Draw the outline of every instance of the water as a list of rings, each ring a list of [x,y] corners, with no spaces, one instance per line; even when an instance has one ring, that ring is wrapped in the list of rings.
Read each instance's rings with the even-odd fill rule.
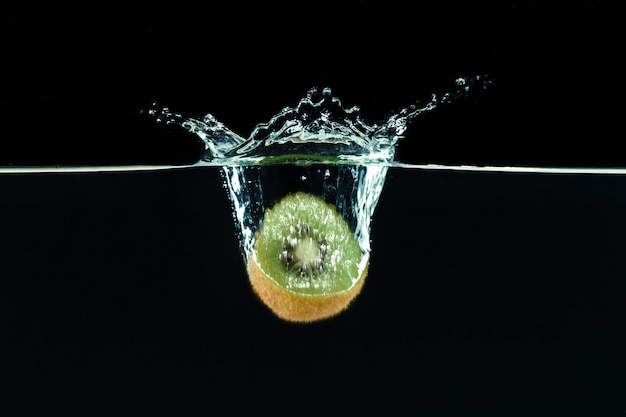
[[[336,165],[315,163],[310,165],[282,164],[263,166],[248,165],[240,166],[226,166],[222,168],[226,188],[233,207],[233,216],[236,224],[243,257],[245,261],[254,255],[255,234],[260,231],[265,210],[272,207],[288,194],[300,191],[315,195],[336,207],[348,224],[353,232],[362,252],[360,271],[365,268],[369,259],[370,247],[369,225],[384,184],[388,167],[381,165],[354,165],[342,164]]]
[[[458,78],[448,91],[432,95],[427,101],[413,104],[392,114],[380,123],[367,123],[362,117],[358,107],[345,107],[329,88],[321,90],[312,89],[294,106],[284,108],[267,122],[258,124],[246,138],[232,131],[210,114],[198,118],[192,117],[155,105],[147,111],[157,122],[176,125],[196,134],[204,144],[205,150],[199,161],[187,166],[67,167],[3,168],[0,172],[75,172],[168,169],[196,167],[220,167],[226,192],[232,204],[232,211],[242,256],[245,263],[255,258],[255,241],[261,229],[265,212],[290,193],[303,192],[315,195],[334,206],[348,224],[361,250],[359,274],[366,269],[370,261],[371,243],[370,226],[384,187],[389,168],[432,170],[491,171],[514,172],[620,174],[626,173],[623,169],[595,169],[520,167],[479,167],[473,166],[407,165],[395,159],[395,151],[411,121],[424,113],[488,87],[492,83],[489,78],[479,76],[471,78]]]
[[[197,135],[205,145],[205,151],[198,165],[221,166],[226,188],[233,207],[233,214],[245,263],[255,256],[254,247],[257,233],[261,230],[263,216],[266,210],[290,193],[301,191],[315,195],[336,207],[350,227],[361,249],[360,273],[364,271],[368,264],[370,252],[370,223],[384,185],[388,167],[397,162],[394,158],[396,147],[411,120],[423,113],[460,98],[476,88],[486,88],[491,82],[488,78],[478,76],[471,78],[457,78],[452,90],[439,94],[434,94],[423,103],[415,103],[393,114],[381,123],[369,124],[362,118],[358,106],[346,108],[328,87],[320,91],[313,89],[294,106],[285,108],[265,123],[258,124],[246,139],[232,131],[210,114],[197,118],[189,117],[165,107],[154,107],[148,111],[158,122],[177,125]]]

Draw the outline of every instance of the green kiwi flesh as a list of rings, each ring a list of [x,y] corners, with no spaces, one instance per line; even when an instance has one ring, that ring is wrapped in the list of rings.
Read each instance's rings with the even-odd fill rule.
[[[271,309],[282,318],[293,321],[312,321],[333,315],[346,308],[348,304],[359,292],[366,274],[360,268],[361,250],[349,226],[335,207],[310,194],[300,192],[286,196],[271,209],[266,210],[261,230],[257,235],[255,254],[249,258],[249,274],[254,290]]]

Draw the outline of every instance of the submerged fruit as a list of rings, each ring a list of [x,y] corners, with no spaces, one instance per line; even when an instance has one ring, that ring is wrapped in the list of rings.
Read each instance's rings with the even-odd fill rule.
[[[361,250],[348,225],[334,207],[315,196],[304,193],[295,193],[287,196],[265,213],[261,230],[257,237],[254,254],[248,259],[248,272],[252,286],[263,302],[280,317],[289,321],[308,322],[330,317],[345,309],[359,292],[365,279],[367,266],[361,266]]]

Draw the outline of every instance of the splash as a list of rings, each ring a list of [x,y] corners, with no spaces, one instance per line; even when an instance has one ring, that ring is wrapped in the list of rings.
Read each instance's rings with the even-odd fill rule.
[[[603,168],[595,167],[522,166],[418,164],[408,164],[394,159],[396,147],[412,121],[421,115],[463,98],[474,92],[487,89],[495,83],[489,75],[479,75],[472,77],[458,77],[449,89],[432,94],[429,99],[411,104],[378,123],[370,124],[364,121],[357,106],[345,108],[328,87],[320,91],[314,87],[294,107],[286,107],[265,123],[259,123],[247,138],[235,133],[210,114],[198,118],[185,115],[154,103],[150,109],[141,112],[152,116],[159,123],[177,125],[197,135],[205,146],[204,154],[197,162],[186,165],[47,166],[0,166],[0,174],[110,172],[166,170],[210,166],[237,166],[283,164],[305,165],[316,162],[366,164],[375,164],[406,169],[497,172],[514,173],[618,175],[626,175],[626,168],[620,167]]]
[[[171,111],[167,106],[159,108],[156,104],[147,112],[160,122],[177,125],[197,135],[206,146],[200,164],[208,165],[248,165],[274,163],[317,161],[340,163],[371,164],[376,163],[393,164],[396,146],[412,120],[420,115],[465,96],[472,90],[485,88],[492,84],[492,80],[484,75],[470,78],[457,78],[451,91],[431,95],[430,99],[422,103],[415,103],[393,114],[380,123],[368,124],[361,115],[360,108],[356,106],[345,108],[339,98],[334,97],[330,88],[312,89],[294,107],[286,107],[267,122],[258,124],[246,139],[227,128],[210,113],[198,119]]]
[[[155,105],[147,112],[159,122],[177,125],[197,135],[205,145],[205,151],[198,165],[220,165],[232,206],[244,260],[254,256],[255,237],[261,227],[264,212],[288,193],[300,191],[316,194],[337,207],[351,227],[362,251],[361,270],[367,266],[370,250],[369,227],[373,213],[383,189],[388,167],[393,164],[396,146],[412,120],[421,115],[465,96],[472,90],[485,88],[493,82],[483,75],[470,78],[457,78],[449,91],[432,94],[428,100],[412,104],[378,123],[370,124],[363,119],[359,106],[345,107],[329,88],[320,89],[312,88],[294,107],[286,107],[267,122],[258,124],[246,139],[232,131],[210,114],[197,119]]]
[[[261,230],[265,212],[289,193],[300,192],[313,194],[334,206],[348,224],[361,250],[358,277],[364,272],[370,261],[370,225],[374,211],[383,190],[388,168],[393,165],[396,147],[412,120],[421,115],[465,96],[472,90],[485,88],[491,84],[489,77],[478,76],[471,78],[458,78],[449,91],[430,95],[428,100],[411,104],[378,123],[366,123],[358,106],[345,107],[329,88],[310,90],[294,107],[286,107],[266,122],[258,124],[246,138],[232,131],[210,114],[197,119],[155,105],[148,111],[158,122],[177,125],[197,135],[206,146],[199,165],[220,166],[232,208],[244,263],[256,261],[255,242]]]

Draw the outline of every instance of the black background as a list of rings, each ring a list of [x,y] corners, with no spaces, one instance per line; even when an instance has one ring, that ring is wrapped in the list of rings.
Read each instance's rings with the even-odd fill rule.
[[[539,175],[391,171],[372,226],[372,266],[363,292],[350,309],[337,318],[308,326],[283,323],[265,309],[250,291],[234,236],[229,205],[217,170],[196,169],[169,172],[0,176],[2,238],[0,272],[0,415],[66,414],[89,415],[211,414],[274,410],[289,413],[355,413],[371,409],[390,414],[433,415],[625,415],[622,329],[626,238],[624,180],[621,176]],[[497,81],[494,88],[416,120],[398,150],[402,161],[502,165],[626,166],[616,133],[609,126],[614,117],[617,79],[610,76],[619,50],[612,43],[617,31],[597,2],[516,2],[419,4],[363,1],[301,4],[153,5],[140,9],[87,5],[2,8],[2,65],[0,165],[48,165],[190,163],[199,157],[199,142],[187,133],[157,125],[139,113],[154,101],[194,116],[209,112],[242,136],[286,105],[292,105],[312,87],[330,86],[346,105],[359,105],[365,117],[375,121],[451,83],[456,77],[489,74]]]

